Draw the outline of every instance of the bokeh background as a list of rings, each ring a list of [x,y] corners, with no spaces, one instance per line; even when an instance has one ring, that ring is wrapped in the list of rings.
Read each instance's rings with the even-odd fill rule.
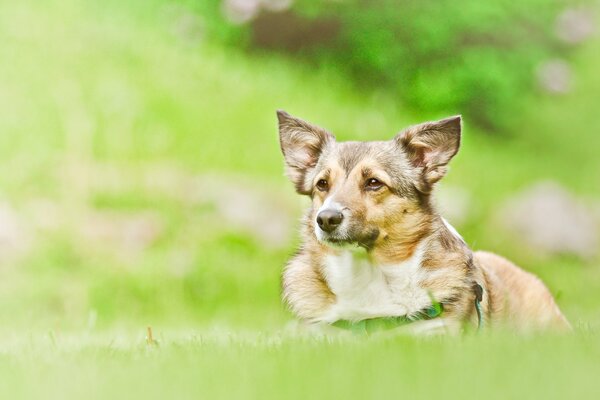
[[[460,113],[464,119],[464,145],[439,189],[438,202],[444,214],[473,248],[499,252],[540,276],[549,286],[577,330],[594,332],[600,325],[600,47],[598,1],[552,0],[427,1],[355,0],[161,0],[129,1],[21,0],[0,3],[0,332],[94,333],[118,328],[142,333],[147,324],[159,329],[202,329],[208,327],[236,330],[282,329],[293,319],[279,300],[279,276],[283,265],[298,244],[298,221],[309,201],[294,194],[292,185],[284,178],[274,110],[282,109],[332,130],[340,140],[378,140],[390,138],[407,125]]]

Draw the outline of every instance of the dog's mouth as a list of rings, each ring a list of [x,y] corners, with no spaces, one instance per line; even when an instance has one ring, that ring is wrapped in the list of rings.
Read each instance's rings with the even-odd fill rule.
[[[323,238],[323,242],[334,247],[343,247],[354,246],[358,246],[358,242],[356,240],[346,239],[340,239],[332,237],[328,238]]]
[[[368,250],[372,249],[376,241],[379,236],[379,229],[374,229],[364,234],[353,237],[339,237],[334,234],[327,234],[322,237],[322,242],[333,247],[339,248],[356,247],[360,247],[364,248]]]

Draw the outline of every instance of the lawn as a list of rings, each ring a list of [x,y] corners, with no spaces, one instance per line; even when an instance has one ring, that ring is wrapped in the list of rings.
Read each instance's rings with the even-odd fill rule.
[[[510,196],[538,181],[555,180],[589,204],[600,204],[600,164],[597,113],[599,87],[600,41],[590,41],[573,55],[574,91],[560,97],[533,95],[512,134],[495,136],[465,124],[464,144],[441,188],[462,188],[471,198],[467,215],[455,225],[474,248],[497,251],[543,277],[576,330],[574,335],[517,337],[506,331],[455,338],[363,337],[301,335],[292,329],[293,319],[279,301],[279,272],[297,244],[297,222],[308,201],[297,198],[283,174],[276,129],[275,110],[281,108],[329,128],[342,140],[386,139],[404,126],[441,115],[420,115],[401,106],[388,91],[357,89],[333,67],[315,68],[274,55],[246,53],[212,43],[203,36],[202,19],[187,2],[148,1],[143,3],[54,1],[41,3],[29,1],[0,3],[0,168],[0,337],[0,393],[3,398],[380,398],[384,396],[472,398],[591,398],[600,395],[600,264],[597,256],[587,259],[540,255],[497,227],[498,211]],[[149,346],[143,338],[150,324],[160,344]]]
[[[432,397],[486,399],[528,398],[559,399],[576,397],[595,398],[599,392],[597,380],[600,351],[597,336],[583,334],[567,337],[514,338],[509,335],[435,339],[426,340],[403,337],[356,339],[295,338],[275,333],[243,333],[214,332],[203,334],[166,334],[158,347],[144,345],[142,338],[113,336],[91,339],[81,335],[57,340],[42,337],[11,343],[9,354],[1,357],[2,382],[0,388],[3,398],[89,398],[93,399],[166,398],[285,398],[295,399],[318,398],[372,398],[397,397],[428,398]]]

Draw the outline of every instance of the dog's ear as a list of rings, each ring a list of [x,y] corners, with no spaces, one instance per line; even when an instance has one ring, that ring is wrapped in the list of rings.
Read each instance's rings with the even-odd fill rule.
[[[334,136],[325,130],[300,119],[293,117],[284,111],[278,110],[277,114],[279,125],[280,146],[285,159],[286,167],[286,174],[294,184],[298,193],[307,195],[311,193],[311,187],[305,181],[305,177],[310,170],[315,167],[321,154],[326,146],[334,142],[335,140]]]
[[[396,143],[402,148],[413,166],[421,171],[421,180],[417,188],[424,193],[429,193],[435,183],[441,179],[447,172],[449,162],[459,150],[461,137],[461,116],[453,116],[439,121],[429,122],[410,127],[398,134],[395,139]]]

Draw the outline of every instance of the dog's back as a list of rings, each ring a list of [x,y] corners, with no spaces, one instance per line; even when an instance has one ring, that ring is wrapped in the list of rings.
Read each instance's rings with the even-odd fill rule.
[[[569,330],[570,326],[556,304],[552,295],[548,289],[539,278],[532,274],[523,270],[508,260],[498,255],[483,251],[474,252],[475,261],[483,271],[489,293],[489,313],[492,320],[508,322],[513,327],[517,327],[521,330],[533,330],[550,328],[560,330]]]

